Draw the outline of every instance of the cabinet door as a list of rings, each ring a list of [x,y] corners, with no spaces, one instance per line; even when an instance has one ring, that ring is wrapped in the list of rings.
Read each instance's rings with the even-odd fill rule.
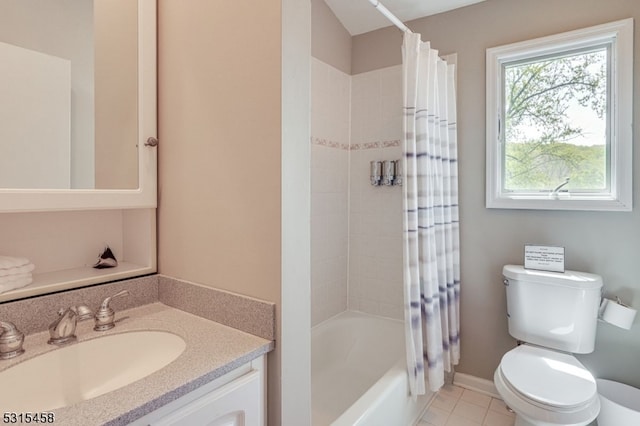
[[[154,426],[185,425],[228,426],[261,426],[263,423],[261,406],[262,390],[261,372],[255,370],[211,392],[184,406],[163,418],[150,423]]]

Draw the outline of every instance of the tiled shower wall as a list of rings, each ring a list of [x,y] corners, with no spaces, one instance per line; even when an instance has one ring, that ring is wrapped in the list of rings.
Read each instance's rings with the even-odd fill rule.
[[[374,187],[369,184],[369,161],[374,160],[396,160],[401,158],[402,106],[401,67],[397,66],[361,74],[350,76],[312,57],[311,168],[311,207],[312,325],[316,324],[349,308],[365,312],[399,319],[403,318],[402,287],[402,246],[401,187]]]
[[[311,74],[312,95],[311,101],[311,268],[312,326],[347,309],[348,253],[348,202],[350,118],[350,76],[312,57]]]
[[[402,132],[402,90],[401,67],[397,66],[352,76],[350,174],[349,262],[349,309],[399,319],[403,318],[402,255],[402,186],[372,186],[369,181],[369,163],[373,160],[397,160],[402,158],[401,136]]]

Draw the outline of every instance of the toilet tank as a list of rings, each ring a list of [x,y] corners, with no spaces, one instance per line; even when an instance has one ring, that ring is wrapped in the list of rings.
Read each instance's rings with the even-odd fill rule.
[[[509,333],[516,339],[545,347],[573,353],[591,353],[594,349],[599,304],[601,299],[602,279],[599,275],[567,270],[563,273],[530,270],[518,265],[506,265],[503,269],[504,282],[507,296],[507,312]]]

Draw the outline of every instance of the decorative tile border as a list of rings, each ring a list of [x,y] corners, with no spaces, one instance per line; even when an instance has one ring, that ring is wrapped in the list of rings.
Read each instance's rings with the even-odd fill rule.
[[[401,141],[399,140],[392,140],[390,141],[382,141],[383,147],[397,147],[401,146]]]
[[[402,145],[400,140],[386,140],[384,141],[367,142],[360,144],[356,143],[351,145],[350,150],[362,150],[382,148],[398,147]]]
[[[397,147],[401,146],[401,140],[390,140],[369,142],[350,144],[342,143],[312,136],[310,139],[311,144],[314,145],[323,146],[331,148],[354,151],[355,150],[362,150],[382,148],[386,148]]]
[[[310,139],[312,145],[324,146],[326,147],[340,149],[345,150],[349,150],[349,144],[345,143],[342,143],[321,138],[313,137],[313,135]]]

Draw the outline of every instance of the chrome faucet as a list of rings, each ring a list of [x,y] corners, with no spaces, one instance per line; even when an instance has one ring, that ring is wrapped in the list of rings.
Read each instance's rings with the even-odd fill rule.
[[[75,332],[78,318],[76,307],[71,307],[66,310],[62,309],[58,312],[59,316],[49,327],[50,338],[48,341],[49,344],[62,345],[70,343],[76,340]]]
[[[115,327],[115,313],[113,309],[109,306],[111,299],[118,297],[124,296],[128,296],[129,294],[128,290],[123,290],[112,296],[105,298],[100,307],[95,314],[95,322],[94,331],[105,331]]]
[[[0,321],[0,359],[8,359],[13,358],[23,353],[24,353],[23,345],[25,337],[23,333],[19,331],[13,323]]]

